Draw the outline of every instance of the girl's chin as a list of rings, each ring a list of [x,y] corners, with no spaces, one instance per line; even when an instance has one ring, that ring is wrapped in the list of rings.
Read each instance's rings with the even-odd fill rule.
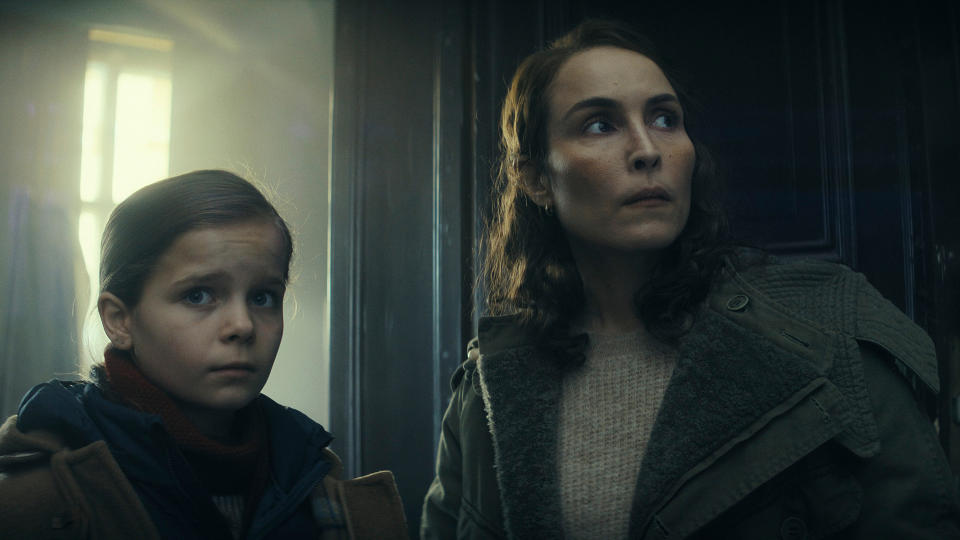
[[[212,396],[208,396],[201,401],[187,400],[180,400],[180,406],[185,411],[195,411],[204,413],[214,416],[228,416],[233,414],[247,406],[254,401],[259,394],[259,390],[255,392],[247,390]]]

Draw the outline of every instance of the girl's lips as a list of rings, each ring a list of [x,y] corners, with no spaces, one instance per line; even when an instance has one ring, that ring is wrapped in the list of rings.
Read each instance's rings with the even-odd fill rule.
[[[255,371],[255,367],[251,364],[243,363],[231,363],[233,364],[228,364],[211,368],[210,371],[215,372],[251,372]]]

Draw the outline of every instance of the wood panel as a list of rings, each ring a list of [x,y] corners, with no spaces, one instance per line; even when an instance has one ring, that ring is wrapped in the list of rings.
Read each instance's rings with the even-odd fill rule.
[[[335,85],[331,191],[331,306],[331,431],[337,438],[332,446],[343,458],[350,476],[382,469],[394,470],[412,536],[417,534],[422,498],[431,479],[442,411],[450,395],[448,380],[462,357],[465,284],[463,230],[470,230],[472,198],[464,198],[462,151],[470,136],[465,133],[464,4],[428,0],[404,3],[364,0],[337,4]]]
[[[960,472],[960,331],[960,212],[960,184],[956,180],[960,140],[955,131],[960,117],[960,10],[955,3],[927,1],[911,6],[908,26],[910,34],[909,61],[917,67],[905,79],[909,92],[906,97],[910,140],[911,176],[917,180],[913,189],[917,227],[923,230],[925,241],[913,243],[917,264],[918,320],[929,330],[937,347],[941,373],[940,427],[941,438],[955,473]]]

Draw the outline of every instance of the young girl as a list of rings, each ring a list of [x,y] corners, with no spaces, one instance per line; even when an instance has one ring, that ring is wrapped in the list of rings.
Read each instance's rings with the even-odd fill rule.
[[[276,357],[283,331],[283,304],[293,246],[287,223],[253,185],[229,172],[198,171],[158,182],[136,192],[113,211],[102,238],[99,313],[109,341],[104,362],[94,367],[91,382],[50,381],[32,388],[23,399],[18,413],[0,427],[0,527],[5,538],[362,538],[406,537],[402,507],[389,471],[346,482],[338,480],[340,461],[326,447],[332,438],[320,425],[260,394]]]

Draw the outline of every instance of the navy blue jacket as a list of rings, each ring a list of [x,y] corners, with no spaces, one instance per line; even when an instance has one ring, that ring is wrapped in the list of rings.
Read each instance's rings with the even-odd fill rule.
[[[158,416],[141,412],[109,400],[95,384],[53,380],[36,386],[26,394],[20,405],[17,426],[21,431],[45,430],[57,433],[72,447],[77,448],[101,440],[105,441],[118,464],[134,488],[163,538],[198,539],[232,539],[229,528]],[[248,539],[291,538],[316,538],[319,534],[307,499],[313,488],[320,483],[332,466],[321,455],[333,437],[320,426],[296,410],[282,406],[261,394],[257,399],[263,408],[268,432],[271,477],[265,487],[246,535]]]

